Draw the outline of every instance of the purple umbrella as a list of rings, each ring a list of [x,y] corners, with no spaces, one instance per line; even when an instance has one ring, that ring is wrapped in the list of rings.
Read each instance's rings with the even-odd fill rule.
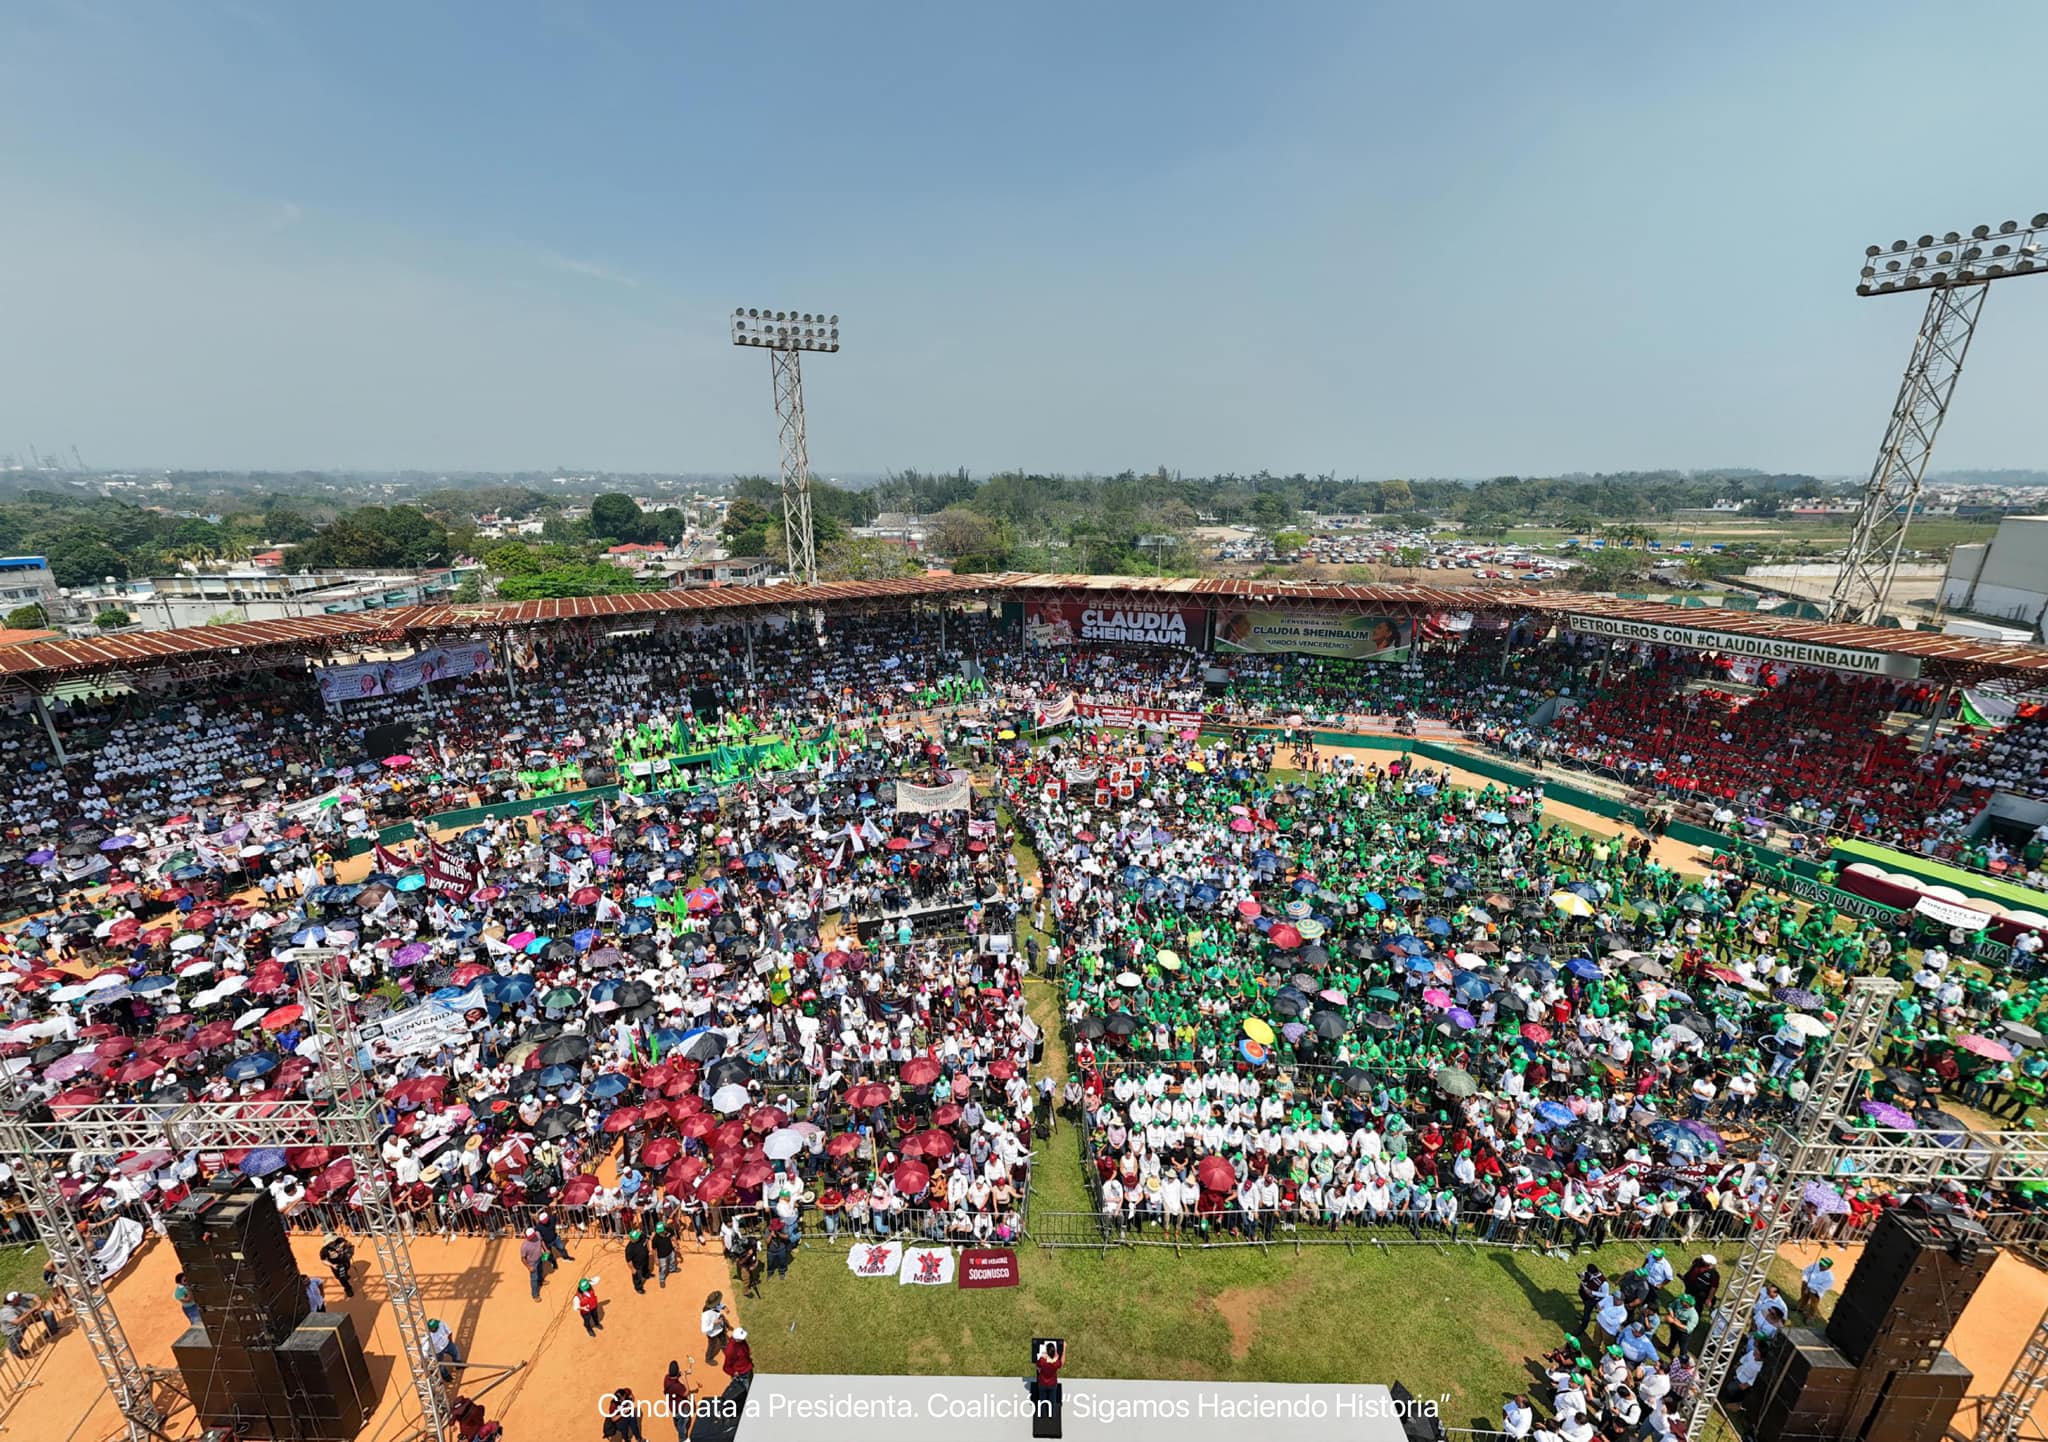
[[[431,953],[429,946],[415,942],[402,947],[393,955],[392,964],[397,967],[407,967],[415,965],[428,958]]]
[[[130,847],[137,845],[136,838],[126,835],[122,835],[109,838],[100,843],[100,850],[110,852]]]
[[[1281,1029],[1281,1034],[1284,1039],[1291,1044],[1298,1042],[1302,1036],[1306,1034],[1308,1028],[1297,1020],[1286,1023]]]
[[[31,853],[25,858],[27,862],[33,865],[44,865],[54,859],[55,855],[54,850],[44,848]]]
[[[45,1069],[44,1077],[54,1082],[65,1082],[91,1069],[97,1058],[92,1050],[80,1051],[60,1058]]]
[[[1876,1101],[1866,1101],[1861,1104],[1861,1112],[1884,1128],[1900,1130],[1917,1130],[1917,1124],[1908,1113],[1890,1104]]]
[[[1822,1214],[1835,1215],[1850,1213],[1852,1207],[1833,1184],[1821,1180],[1809,1180],[1802,1189],[1802,1198]]]
[[[1687,1119],[1678,1123],[1683,1127],[1709,1145],[1717,1149],[1722,1146],[1722,1139],[1716,1131],[1697,1120]]]
[[[1455,1007],[1446,1012],[1446,1018],[1462,1030],[1468,1030],[1476,1026],[1476,1019],[1471,1012],[1461,1007]]]

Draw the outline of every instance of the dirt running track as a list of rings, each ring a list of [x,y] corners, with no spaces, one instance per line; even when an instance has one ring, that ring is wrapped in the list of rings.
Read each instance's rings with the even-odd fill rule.
[[[527,1364],[507,1375],[472,1375],[460,1389],[479,1398],[512,1442],[571,1442],[600,1435],[599,1397],[622,1384],[644,1399],[659,1398],[668,1361],[695,1362],[696,1375],[721,1391],[726,1377],[704,1363],[698,1313],[708,1292],[721,1290],[733,1317],[743,1312],[716,1247],[685,1252],[665,1291],[650,1283],[644,1296],[633,1293],[619,1243],[569,1240],[577,1259],[548,1278],[540,1302],[532,1300],[514,1239],[445,1241],[438,1237],[416,1240],[411,1251],[429,1316],[453,1330],[464,1357],[480,1364]],[[74,1325],[55,1342],[36,1348],[28,1388],[0,1399],[0,1436],[31,1442],[97,1442],[126,1434],[88,1346]],[[355,1315],[382,1402],[362,1442],[396,1442],[417,1410],[371,1250],[365,1242],[357,1249],[355,1301],[343,1301],[329,1278],[328,1305]],[[167,1242],[155,1238],[110,1291],[129,1341],[144,1365],[172,1366],[170,1347],[187,1325],[171,1294],[177,1257]],[[606,1305],[602,1332],[586,1337],[570,1302],[580,1275],[597,1275]],[[301,1270],[328,1279],[317,1257],[319,1235],[293,1234]],[[197,1436],[190,1410],[173,1412],[170,1436]],[[799,1259],[797,1266],[842,1265],[840,1256],[823,1251]],[[647,1435],[660,1439],[671,1423],[650,1418]]]

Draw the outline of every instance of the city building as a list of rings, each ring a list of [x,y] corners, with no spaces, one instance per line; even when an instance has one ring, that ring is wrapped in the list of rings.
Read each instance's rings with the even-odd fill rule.
[[[125,611],[139,629],[153,630],[200,626],[219,621],[261,621],[341,614],[445,601],[464,577],[481,569],[470,565],[414,572],[342,571],[291,574],[254,568],[155,577],[112,588],[78,589],[61,594],[49,619],[75,630],[91,627],[99,613],[111,608]]]
[[[685,589],[715,586],[760,586],[769,584],[775,573],[775,564],[766,557],[730,557],[719,559],[692,561],[673,574],[670,589]]]
[[[46,559],[40,556],[0,557],[0,614],[31,604],[42,605],[49,611],[58,599],[59,591]]]

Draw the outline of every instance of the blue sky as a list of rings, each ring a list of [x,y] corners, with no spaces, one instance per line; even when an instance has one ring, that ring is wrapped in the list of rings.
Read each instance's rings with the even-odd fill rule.
[[[1852,283],[1864,244],[2048,210],[2038,151],[2000,118],[2026,109],[2048,41],[2048,7],[1890,4],[1061,4],[355,4],[10,2],[0,30],[0,451],[79,445],[89,463],[768,470],[776,459],[766,358],[727,343],[735,303],[838,310],[847,348],[806,368],[814,468],[1293,469],[1369,477],[1728,465],[1859,473],[1869,465],[1919,313],[1912,297],[1857,300]],[[2048,336],[2048,283],[2008,282],[1991,300],[1935,466],[2048,465],[2039,379]]]

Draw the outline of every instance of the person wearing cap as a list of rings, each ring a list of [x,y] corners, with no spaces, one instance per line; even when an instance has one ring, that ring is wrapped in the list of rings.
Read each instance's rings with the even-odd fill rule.
[[[1641,1271],[1653,1292],[1658,1291],[1675,1280],[1675,1273],[1662,1247],[1650,1249]]]
[[[725,1350],[723,1369],[726,1375],[737,1380],[744,1378],[750,1382],[754,1371],[750,1348],[747,1341],[747,1330],[743,1327],[736,1327],[731,1330],[730,1340]]]
[[[1822,1298],[1835,1286],[1834,1258],[1823,1256],[1803,1269],[1801,1273],[1801,1287],[1798,1303],[1799,1311],[1809,1318],[1818,1318]]]
[[[652,1274],[652,1260],[650,1248],[640,1229],[631,1230],[624,1254],[630,1270],[630,1278],[634,1292],[644,1295],[644,1283]]]
[[[678,1260],[676,1242],[666,1222],[657,1222],[650,1240],[650,1247],[655,1257],[657,1285],[665,1290],[667,1276],[676,1270]]]
[[[462,1363],[463,1359],[454,1335],[440,1319],[430,1319],[420,1347],[424,1356],[441,1364],[440,1373],[443,1384],[452,1386],[455,1378],[454,1368]]]
[[[330,1230],[319,1252],[320,1259],[327,1264],[333,1276],[341,1288],[344,1298],[351,1298],[355,1295],[352,1282],[352,1271],[354,1256],[354,1246],[348,1239]]]
[[[576,1311],[587,1335],[594,1337],[602,1327],[601,1309],[603,1304],[595,1291],[595,1284],[590,1278],[578,1280],[575,1301]]]
[[[550,1212],[542,1211],[535,1217],[535,1229],[549,1254],[558,1261],[574,1261],[574,1256],[568,1252]]]
[[[531,1297],[536,1301],[540,1300],[541,1288],[550,1259],[550,1255],[537,1230],[530,1227],[526,1231],[520,1245],[519,1256],[529,1275]]]
[[[717,1361],[728,1340],[729,1324],[728,1313],[719,1290],[707,1294],[700,1316],[700,1332],[707,1339],[705,1361],[709,1363]]]
[[[1682,1285],[1698,1310],[1704,1315],[1711,1312],[1715,1300],[1718,1296],[1721,1283],[1717,1257],[1710,1253],[1702,1253],[1689,1267],[1683,1277]]]
[[[1681,1290],[1663,1316],[1669,1330],[1666,1346],[1674,1352],[1682,1351],[1699,1324],[1700,1312],[1689,1293]]]

